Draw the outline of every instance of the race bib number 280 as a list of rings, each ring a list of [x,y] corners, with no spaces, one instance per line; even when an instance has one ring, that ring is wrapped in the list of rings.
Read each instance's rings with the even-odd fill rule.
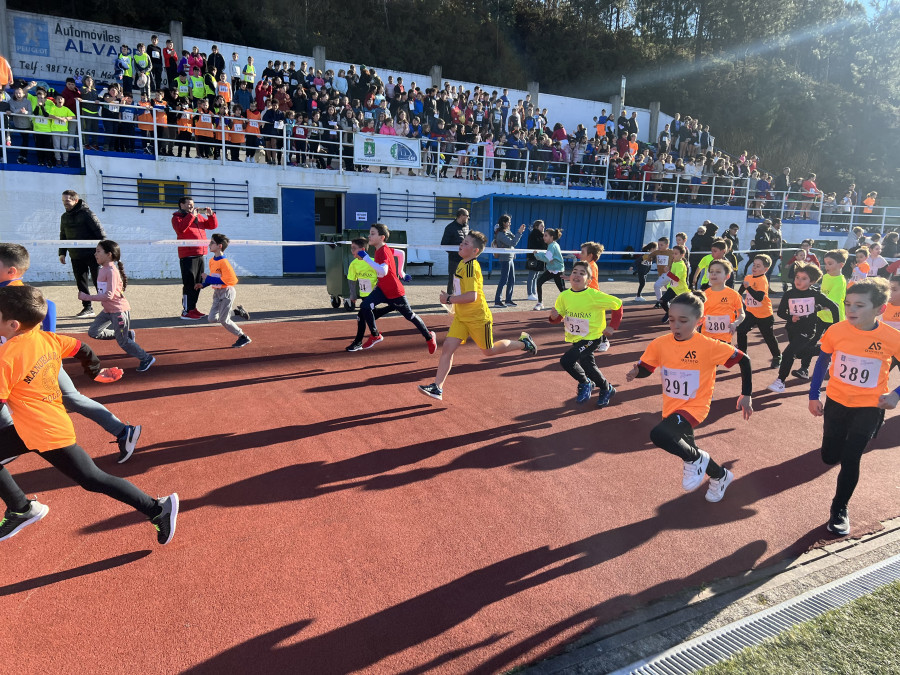
[[[712,315],[707,315],[705,318],[705,328],[708,333],[719,334],[730,332],[731,322],[730,317],[726,315],[720,315],[716,316]]]

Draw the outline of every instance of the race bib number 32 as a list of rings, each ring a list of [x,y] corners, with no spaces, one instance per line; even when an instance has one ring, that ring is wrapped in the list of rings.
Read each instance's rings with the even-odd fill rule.
[[[689,400],[694,399],[699,388],[700,374],[698,370],[674,369],[662,367],[663,393],[668,397],[684,400]]]
[[[877,386],[882,365],[882,360],[851,355],[838,351],[835,355],[835,362],[833,375],[843,382],[853,386],[870,389]]]
[[[567,316],[564,319],[565,332],[569,334],[583,337],[587,335],[590,330],[589,320]]]

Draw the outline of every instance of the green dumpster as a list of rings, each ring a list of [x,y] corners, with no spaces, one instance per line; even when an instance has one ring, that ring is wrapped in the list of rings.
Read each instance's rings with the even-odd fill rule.
[[[369,230],[354,229],[336,233],[320,234],[320,241],[332,243],[324,248],[326,290],[330,297],[331,307],[336,308],[341,307],[342,299],[349,298],[350,292],[347,274],[351,260],[350,245],[340,245],[333,242],[348,241],[357,238],[368,238]],[[406,231],[391,231],[388,245],[397,243],[406,244]],[[370,246],[369,251],[370,255],[374,255],[374,250]]]

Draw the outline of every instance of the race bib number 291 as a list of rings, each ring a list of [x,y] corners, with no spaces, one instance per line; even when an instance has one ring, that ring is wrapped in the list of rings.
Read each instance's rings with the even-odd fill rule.
[[[663,392],[666,396],[683,400],[689,400],[694,399],[699,388],[700,375],[699,370],[674,369],[662,367]]]

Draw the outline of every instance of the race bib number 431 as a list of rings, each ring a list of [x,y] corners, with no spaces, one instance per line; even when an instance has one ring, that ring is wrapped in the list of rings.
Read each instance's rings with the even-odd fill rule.
[[[789,308],[791,316],[809,316],[815,312],[815,302],[814,298],[798,298],[794,299],[789,299]]]
[[[663,392],[666,396],[683,400],[689,400],[694,399],[699,388],[700,374],[698,370],[674,369],[662,367]]]
[[[882,365],[882,360],[851,355],[838,351],[835,355],[835,362],[833,375],[843,382],[850,385],[863,388],[873,388],[877,386]]]

